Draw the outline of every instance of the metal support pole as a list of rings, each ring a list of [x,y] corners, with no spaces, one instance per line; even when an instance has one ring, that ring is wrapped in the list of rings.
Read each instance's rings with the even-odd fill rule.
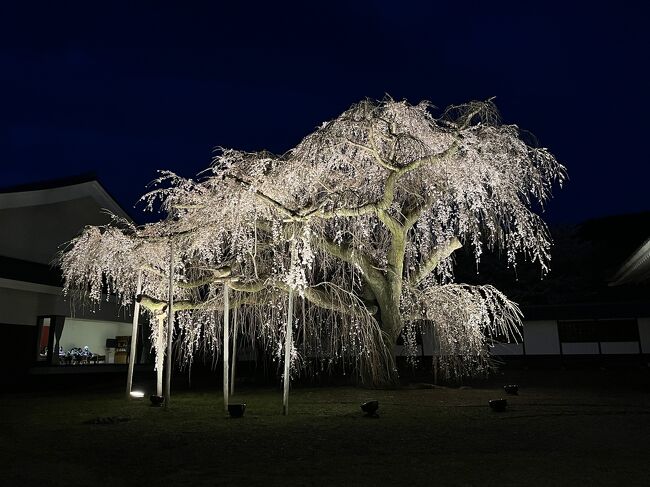
[[[138,273],[136,288],[136,296],[133,314],[132,332],[131,339],[130,355],[128,369],[126,391],[127,398],[130,398],[130,394],[132,390],[133,377],[135,360],[138,330],[138,325],[140,308],[140,304],[137,299],[137,296],[141,294],[142,290],[142,272],[141,269]]]
[[[233,342],[232,351],[232,357],[230,385],[230,394],[231,398],[234,395],[235,387],[236,359],[237,361],[237,340],[238,324],[237,320],[238,316],[237,309],[235,307],[233,315],[233,331],[232,344]]]
[[[223,319],[224,323],[223,336],[223,394],[224,410],[228,413],[229,393],[229,341],[230,343],[229,334],[229,287],[224,283],[224,304]]]
[[[288,306],[286,328],[285,338],[284,361],[283,390],[283,415],[288,415],[289,388],[290,384],[290,374],[291,356],[293,348],[293,318],[294,296],[294,291],[292,287],[289,288]],[[291,246],[291,269],[295,265],[296,253],[295,243],[292,239]]]
[[[173,280],[174,258],[174,249],[173,240],[170,238],[170,255],[169,278],[169,291],[167,317],[167,344],[166,365],[167,363],[165,382],[165,399],[164,403],[165,407],[169,407],[170,402],[171,388],[172,358],[172,345],[174,325],[173,320]]]

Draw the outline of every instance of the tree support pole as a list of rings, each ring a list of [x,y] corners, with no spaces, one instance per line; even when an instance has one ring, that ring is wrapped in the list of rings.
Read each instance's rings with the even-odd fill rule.
[[[290,379],[290,373],[291,357],[293,346],[293,317],[294,291],[293,286],[289,288],[288,306],[286,328],[285,338],[284,361],[283,390],[283,415],[288,415],[288,406]],[[295,265],[296,255],[295,243],[292,239],[291,246],[291,269]]]
[[[237,347],[238,317],[237,308],[235,308],[233,316],[233,331],[232,344],[233,342],[232,351],[232,363],[231,367],[230,390],[230,394],[231,398],[234,394],[235,388],[235,375],[236,369],[237,351]]]
[[[163,340],[164,326],[164,315],[161,315],[156,318],[157,319],[158,335],[156,346],[156,395],[161,396],[163,395],[163,375],[164,353],[164,344]]]
[[[223,319],[224,323],[223,336],[223,394],[224,410],[228,413],[229,393],[229,347],[230,343],[229,330],[229,287],[224,283],[224,312]]]
[[[130,398],[130,394],[132,390],[133,377],[136,351],[140,305],[139,301],[136,298],[134,307],[132,329],[130,354],[127,377],[126,394],[127,398]],[[142,291],[142,271],[140,270],[138,274],[136,289],[136,296],[140,295]]]
[[[165,398],[164,403],[165,407],[169,407],[171,391],[172,355],[172,344],[174,324],[173,321],[173,283],[174,251],[173,240],[170,238],[170,254],[169,277],[169,291],[167,317],[167,344],[166,365],[167,363],[165,382]]]

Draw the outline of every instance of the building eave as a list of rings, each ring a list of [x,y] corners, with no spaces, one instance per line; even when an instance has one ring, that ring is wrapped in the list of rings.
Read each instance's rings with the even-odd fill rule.
[[[134,221],[101,184],[98,180],[89,176],[56,181],[51,184],[24,185],[0,190],[0,209],[5,209],[44,205],[68,201],[89,197],[93,199],[100,207],[104,208],[113,214],[129,221]]]

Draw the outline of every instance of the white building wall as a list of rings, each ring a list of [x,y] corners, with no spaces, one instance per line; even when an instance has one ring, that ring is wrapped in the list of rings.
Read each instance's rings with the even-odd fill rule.
[[[499,343],[490,347],[490,353],[494,355],[504,356],[505,355],[522,355],[524,351],[524,346],[520,343]]]
[[[0,288],[0,323],[34,326],[36,325],[36,317],[38,313],[40,299],[38,294],[19,291],[11,289],[4,289]]]
[[[598,342],[564,342],[561,344],[562,348],[562,353],[566,355],[599,355],[599,347]]]
[[[601,354],[639,354],[639,343],[635,341],[631,342],[601,342]]]
[[[120,310],[115,303],[107,302],[102,302],[100,306],[93,310],[73,310],[70,301],[64,299],[61,288],[4,279],[0,279],[0,324],[36,326],[38,316],[53,315],[108,321],[125,322],[131,320],[130,316],[125,316],[125,310]]]
[[[638,318],[637,323],[638,321],[639,334],[641,349],[642,353],[650,354],[650,317],[644,317],[642,318]]]
[[[557,323],[555,320],[541,320],[539,321],[525,321],[523,330],[526,355],[560,355],[560,350]]]

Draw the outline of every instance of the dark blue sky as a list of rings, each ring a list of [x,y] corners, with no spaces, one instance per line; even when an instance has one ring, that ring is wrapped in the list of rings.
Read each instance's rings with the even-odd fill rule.
[[[650,210],[648,191],[648,154],[650,18],[647,9],[619,2],[580,5],[520,2],[509,5],[492,2],[364,2],[282,5],[277,2],[239,2],[235,8],[205,7],[197,3],[130,2],[124,9],[91,1],[75,6],[20,4],[20,8],[0,6],[0,162],[0,187],[93,172],[128,211],[139,216],[132,207],[158,169],[169,169],[188,177],[209,166],[215,146],[285,152],[318,125],[365,97],[380,98],[386,93],[415,103],[425,98],[438,106],[494,96],[505,120],[531,131],[569,169],[570,181],[549,205],[546,218],[554,223],[575,222],[598,216]]]

